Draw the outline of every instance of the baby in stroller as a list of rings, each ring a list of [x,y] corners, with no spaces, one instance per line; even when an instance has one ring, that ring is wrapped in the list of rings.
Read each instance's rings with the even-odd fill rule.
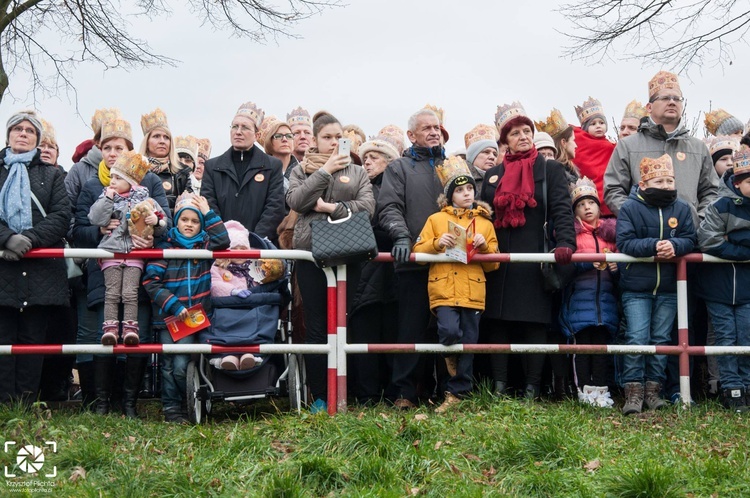
[[[217,259],[211,269],[211,295],[214,311],[211,329],[200,335],[201,343],[229,346],[274,343],[281,309],[291,299],[284,260],[274,259],[251,260],[240,258],[236,259]],[[218,355],[208,360],[211,365],[231,375],[236,376],[254,372],[264,361],[263,355],[243,354]],[[224,223],[230,238],[230,250],[277,249],[272,243],[250,232],[238,221],[231,220]]]

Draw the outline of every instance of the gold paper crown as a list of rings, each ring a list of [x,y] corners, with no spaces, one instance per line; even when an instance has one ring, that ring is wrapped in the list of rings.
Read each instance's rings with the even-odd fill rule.
[[[291,126],[297,124],[301,124],[309,126],[312,126],[312,121],[309,112],[301,107],[297,107],[297,108],[291,111],[287,116],[287,123]]]
[[[648,115],[648,111],[641,103],[636,100],[632,100],[626,107],[623,117],[623,119],[628,118],[634,118],[639,120],[644,117]]]
[[[136,185],[140,184],[144,177],[150,170],[150,163],[142,155],[135,151],[124,151],[117,159],[111,170],[124,178],[132,185]]]
[[[716,109],[705,114],[704,124],[708,132],[713,135],[716,136],[718,128],[720,127],[723,122],[732,117],[733,116],[723,109]]]
[[[91,122],[91,127],[95,135],[100,134],[102,130],[102,127],[105,122],[120,118],[121,116],[119,109],[115,108],[108,109],[97,109],[92,117]]]
[[[536,121],[534,122],[536,130],[548,133],[552,138],[568,129],[570,126],[557,108],[553,108],[550,115],[546,119],[546,121]]]
[[[444,111],[443,109],[431,104],[426,104],[423,109],[425,109],[432,110],[437,116],[439,120],[439,124],[444,124]]]
[[[645,157],[640,161],[640,169],[641,181],[645,182],[651,179],[665,176],[674,177],[674,171],[672,159],[668,154],[665,154],[656,159]]]
[[[740,150],[740,143],[738,138],[734,136],[723,135],[719,136],[710,137],[706,142],[708,148],[711,155],[721,150],[730,150],[734,153]]]
[[[162,128],[169,132],[169,128],[166,115],[159,107],[152,112],[141,116],[141,126],[144,136],[148,136],[150,132],[157,128]]]
[[[585,197],[590,197],[599,202],[599,198],[596,186],[592,180],[585,176],[577,180],[574,186],[571,190],[571,197],[572,203],[575,207],[577,201]]]
[[[465,147],[468,148],[472,144],[484,140],[490,140],[495,142],[499,139],[497,129],[492,126],[484,124],[479,124],[465,134]]]
[[[277,124],[281,123],[277,117],[272,115],[264,118],[258,129],[260,134],[260,144],[265,146],[266,141],[268,134],[271,129],[275,128]]]
[[[251,102],[246,102],[241,105],[236,112],[236,116],[245,116],[249,118],[254,122],[256,127],[256,131],[259,130],[262,123],[264,119],[265,114],[263,110],[258,107],[255,103]]]
[[[665,71],[660,71],[648,82],[649,101],[660,91],[664,89],[674,89],[681,91],[677,74]]]
[[[497,111],[495,115],[495,122],[498,132],[500,132],[505,124],[514,117],[521,116],[526,116],[525,110],[519,102],[515,101],[510,104],[505,104],[501,106],[497,106]]]
[[[583,127],[584,122],[596,116],[600,117],[604,120],[605,118],[604,111],[600,101],[590,96],[589,99],[584,102],[582,106],[575,106],[575,110],[580,123]]]
[[[746,149],[738,151],[734,154],[733,159],[733,172],[735,176],[743,174],[750,174],[750,150]]]
[[[122,138],[129,142],[132,147],[132,132],[130,123],[122,118],[117,118],[105,121],[102,126],[100,144],[111,138]]]
[[[471,172],[465,160],[458,156],[448,156],[441,164],[436,166],[435,170],[439,179],[447,194],[447,188],[453,180],[461,176],[472,177]]]
[[[365,142],[366,138],[363,130],[359,126],[355,125],[346,125],[343,130],[343,136],[351,140],[351,152],[358,154],[359,149],[361,145]]]
[[[47,142],[53,146],[57,147],[57,143],[55,130],[51,123],[50,123],[44,119],[40,119],[42,126],[42,135],[40,143]]]
[[[404,131],[399,127],[395,125],[391,124],[384,127],[378,132],[378,136],[383,136],[390,137],[392,145],[397,149],[399,158],[403,154],[405,141],[404,140]]]
[[[181,153],[186,154],[192,157],[193,161],[196,161],[198,156],[198,139],[195,137],[189,135],[187,136],[181,136],[175,137],[174,141],[174,145],[176,153]]]
[[[212,148],[210,139],[206,138],[201,138],[203,139],[198,139],[198,155],[205,160],[209,160]]]

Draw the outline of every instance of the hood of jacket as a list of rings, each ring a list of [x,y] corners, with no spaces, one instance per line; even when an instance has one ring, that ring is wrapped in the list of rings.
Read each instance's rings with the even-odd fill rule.
[[[99,165],[103,159],[103,156],[101,151],[95,144],[88,152],[86,156],[81,161],[87,163],[92,166],[98,170]]]
[[[642,132],[662,141],[687,139],[691,137],[688,130],[684,127],[682,119],[680,122],[674,133],[670,136],[661,124],[657,124],[652,121],[650,117],[647,116],[642,118],[637,132]]]
[[[414,161],[429,161],[434,167],[434,161],[445,159],[446,156],[444,147],[440,146],[430,147],[424,147],[416,145],[413,145],[404,151],[403,156],[410,158]]]
[[[603,240],[610,242],[616,242],[616,218],[604,218],[599,220],[599,226],[596,228],[598,236]],[[575,229],[576,231],[576,235],[586,232],[593,232],[594,228],[588,223],[576,217]]]
[[[719,182],[718,197],[726,197],[731,199],[735,205],[740,205],[750,202],[750,198],[744,196],[734,185],[734,174],[732,169],[728,169],[724,174]]]

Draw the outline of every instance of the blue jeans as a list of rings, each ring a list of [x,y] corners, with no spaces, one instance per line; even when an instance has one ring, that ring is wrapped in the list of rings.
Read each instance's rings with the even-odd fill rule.
[[[670,341],[670,335],[676,315],[677,309],[676,293],[662,293],[658,294],[634,292],[624,292],[622,296],[622,304],[627,323],[627,328],[625,339],[625,345],[668,345]],[[664,384],[666,376],[667,355],[624,355],[622,383],[653,381]]]
[[[161,354],[162,390],[162,402],[164,410],[180,410],[186,399],[186,374],[187,366],[190,360],[190,355],[182,354]],[[160,342],[163,344],[175,344],[168,330],[164,329],[160,331]],[[176,344],[194,344],[197,340],[198,334],[194,334],[183,338],[176,342]]]
[[[730,305],[714,302],[706,302],[711,322],[714,329],[716,346],[750,346],[750,304],[736,305]],[[750,359],[746,356],[726,355],[728,356],[716,356],[722,389],[735,388],[750,386]]]

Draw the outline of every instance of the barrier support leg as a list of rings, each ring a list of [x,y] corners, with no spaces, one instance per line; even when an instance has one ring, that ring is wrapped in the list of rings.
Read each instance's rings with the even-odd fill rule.
[[[678,344],[682,350],[679,355],[680,396],[682,404],[684,408],[689,408],[691,404],[691,400],[689,368],[689,362],[690,358],[689,351],[688,315],[687,276],[687,264],[685,259],[680,259],[677,263],[677,311],[678,333]]]
[[[347,340],[347,280],[346,265],[337,266],[336,272],[337,284],[337,347],[336,351],[337,361],[337,411],[341,413],[347,413],[347,365],[346,348]]]
[[[337,317],[337,299],[336,278],[331,268],[323,268],[327,278],[327,333],[329,350],[327,356],[327,405],[329,415],[336,415],[337,388],[337,371],[336,367],[337,359],[336,345]]]

